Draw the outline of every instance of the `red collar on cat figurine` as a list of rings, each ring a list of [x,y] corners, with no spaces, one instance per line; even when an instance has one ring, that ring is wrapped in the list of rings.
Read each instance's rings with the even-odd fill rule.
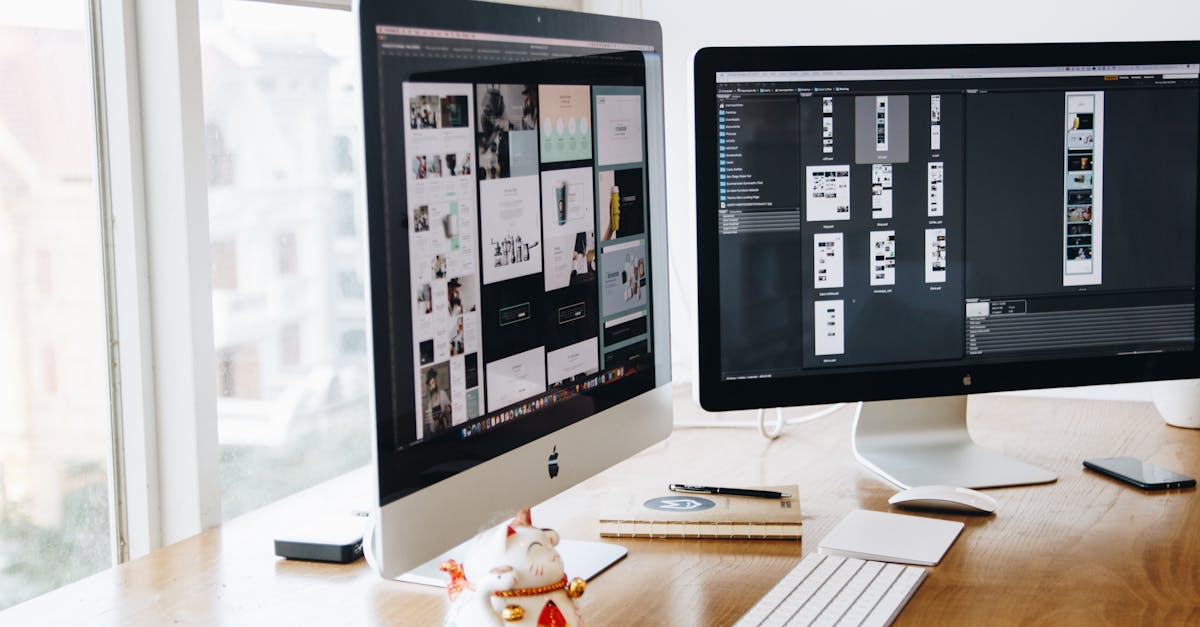
[[[540,595],[563,589],[568,587],[568,577],[564,574],[561,580],[554,584],[535,587],[496,591],[492,593],[493,596],[503,598],[534,596]]]
[[[495,597],[507,598],[540,595],[562,589],[567,589],[567,594],[572,598],[581,597],[586,585],[584,580],[577,578],[568,582],[568,578],[565,574],[562,579],[555,584],[537,587],[497,591],[492,593]],[[451,579],[447,587],[448,594],[452,602],[464,589],[474,590],[475,588],[466,578],[460,564],[451,559],[444,562],[440,565],[440,570],[448,573]]]

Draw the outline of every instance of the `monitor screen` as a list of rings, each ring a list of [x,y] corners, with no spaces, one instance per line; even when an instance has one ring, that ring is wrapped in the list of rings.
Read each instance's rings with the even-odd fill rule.
[[[496,34],[381,24],[375,26],[382,199],[369,207],[378,453],[382,505],[654,388],[651,288],[646,115],[646,47],[628,43]]]
[[[982,366],[1119,356],[1195,351],[1198,151],[1200,147],[1200,84],[1197,63],[948,67],[931,63],[922,67],[909,65],[822,69],[809,64],[793,69],[719,69],[709,77],[715,125],[697,123],[698,150],[712,156],[698,168],[702,212],[715,212],[715,220],[701,220],[701,246],[716,245],[716,282],[712,299],[720,342],[707,354],[718,381],[805,380],[826,375],[862,374],[859,383],[878,382],[880,374],[941,368],[961,374]],[[1038,58],[1035,46],[1019,50],[1025,59]],[[929,394],[914,378],[909,394]],[[894,387],[886,395],[906,395]]]

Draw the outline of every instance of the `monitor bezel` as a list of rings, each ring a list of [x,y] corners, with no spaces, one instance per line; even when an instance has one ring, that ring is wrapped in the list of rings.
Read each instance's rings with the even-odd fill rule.
[[[718,170],[716,73],[736,71],[777,71],[1089,66],[1184,63],[1200,63],[1200,41],[1090,43],[755,47],[715,47],[700,49],[694,57],[695,148],[697,275],[712,279],[697,281],[699,401],[706,410],[717,411],[849,401],[864,401],[956,395],[1000,391],[1200,377],[1200,344],[1192,350],[1168,353],[1022,361],[1018,362],[941,366],[908,365],[876,372],[830,372],[799,376],[745,380],[722,380],[720,370],[720,304],[717,214],[718,187],[712,174]],[[1200,254],[1196,254],[1196,276],[1200,277]],[[1196,316],[1196,335],[1200,338],[1200,316]],[[1200,220],[1196,239],[1200,244]]]

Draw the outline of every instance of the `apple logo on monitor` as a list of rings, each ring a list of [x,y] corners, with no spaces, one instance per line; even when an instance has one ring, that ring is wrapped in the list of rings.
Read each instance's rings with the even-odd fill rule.
[[[549,477],[552,479],[557,478],[559,471],[557,447],[555,446],[548,458],[548,469]]]

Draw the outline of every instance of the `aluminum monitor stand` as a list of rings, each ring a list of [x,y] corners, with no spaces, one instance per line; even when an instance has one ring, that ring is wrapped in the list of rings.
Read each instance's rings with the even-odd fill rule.
[[[966,424],[967,395],[919,399],[863,402],[856,411],[852,436],[852,447],[859,462],[903,489],[925,485],[948,485],[972,488],[1002,487],[1054,482],[1057,478],[1055,474],[975,444],[968,432]]]

